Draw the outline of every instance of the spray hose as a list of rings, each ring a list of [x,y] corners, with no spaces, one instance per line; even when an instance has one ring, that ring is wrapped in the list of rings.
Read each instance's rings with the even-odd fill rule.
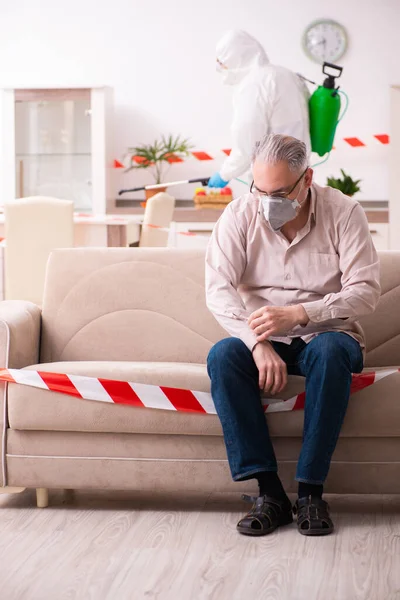
[[[338,125],[344,117],[348,109],[349,105],[349,98],[347,94],[342,90],[338,90],[338,93],[344,96],[346,102],[345,107],[341,115],[338,120]]]
[[[311,168],[314,169],[314,168],[323,164],[329,160],[331,152],[328,152],[324,158],[320,161],[316,163],[311,165]]]
[[[247,186],[249,186],[249,183],[239,178],[235,178],[235,180]]]

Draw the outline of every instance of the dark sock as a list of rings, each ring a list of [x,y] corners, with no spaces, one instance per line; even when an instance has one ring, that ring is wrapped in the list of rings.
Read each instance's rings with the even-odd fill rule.
[[[310,497],[308,496],[321,498],[323,493],[323,484],[311,484],[307,483],[299,482],[298,489],[298,498]]]
[[[276,472],[261,472],[256,475],[259,486],[260,496],[267,495],[277,500],[286,500],[287,496],[280,479]]]

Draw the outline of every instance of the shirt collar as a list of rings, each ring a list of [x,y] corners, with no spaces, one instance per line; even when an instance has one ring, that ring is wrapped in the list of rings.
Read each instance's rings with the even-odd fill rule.
[[[309,214],[311,220],[312,218],[315,223],[316,219],[316,191],[313,185],[310,188],[311,197],[310,200],[310,209]]]

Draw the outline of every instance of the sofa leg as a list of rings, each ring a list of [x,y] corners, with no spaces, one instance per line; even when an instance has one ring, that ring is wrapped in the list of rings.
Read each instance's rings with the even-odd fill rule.
[[[44,488],[37,488],[36,490],[37,506],[39,508],[44,508],[48,506],[49,500],[48,493],[48,489]]]

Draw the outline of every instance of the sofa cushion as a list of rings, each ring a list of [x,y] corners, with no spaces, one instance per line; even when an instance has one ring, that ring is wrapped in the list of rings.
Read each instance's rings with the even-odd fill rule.
[[[204,251],[157,248],[76,248],[65,251],[61,249],[54,251],[49,259],[42,315],[41,362],[103,360],[205,363],[208,352],[218,340],[227,336],[205,305]]]
[[[11,429],[32,430],[90,431],[96,432],[222,435],[221,427],[217,416],[108,404],[80,399],[50,391],[10,383],[8,392],[9,404],[9,421]],[[97,377],[157,385],[161,385],[210,392],[210,382],[205,365],[187,363],[145,363],[117,362],[64,362],[33,365],[27,369]],[[304,378],[294,377],[285,391],[283,398],[289,398],[304,390]]]
[[[12,429],[27,430],[85,431],[92,432],[177,434],[196,435],[222,435],[221,427],[217,416],[109,404],[79,399],[54,392],[9,383],[8,396],[9,425]],[[65,362],[31,365],[28,369],[90,376],[189,389],[210,392],[210,384],[205,365],[176,363],[88,362]],[[358,392],[351,399],[342,434],[349,437],[400,436],[400,403],[398,399],[400,376],[397,372]],[[272,436],[302,437],[303,411],[297,411],[268,414],[268,420]],[[304,391],[304,378],[290,376],[288,385],[281,397],[286,399]]]

